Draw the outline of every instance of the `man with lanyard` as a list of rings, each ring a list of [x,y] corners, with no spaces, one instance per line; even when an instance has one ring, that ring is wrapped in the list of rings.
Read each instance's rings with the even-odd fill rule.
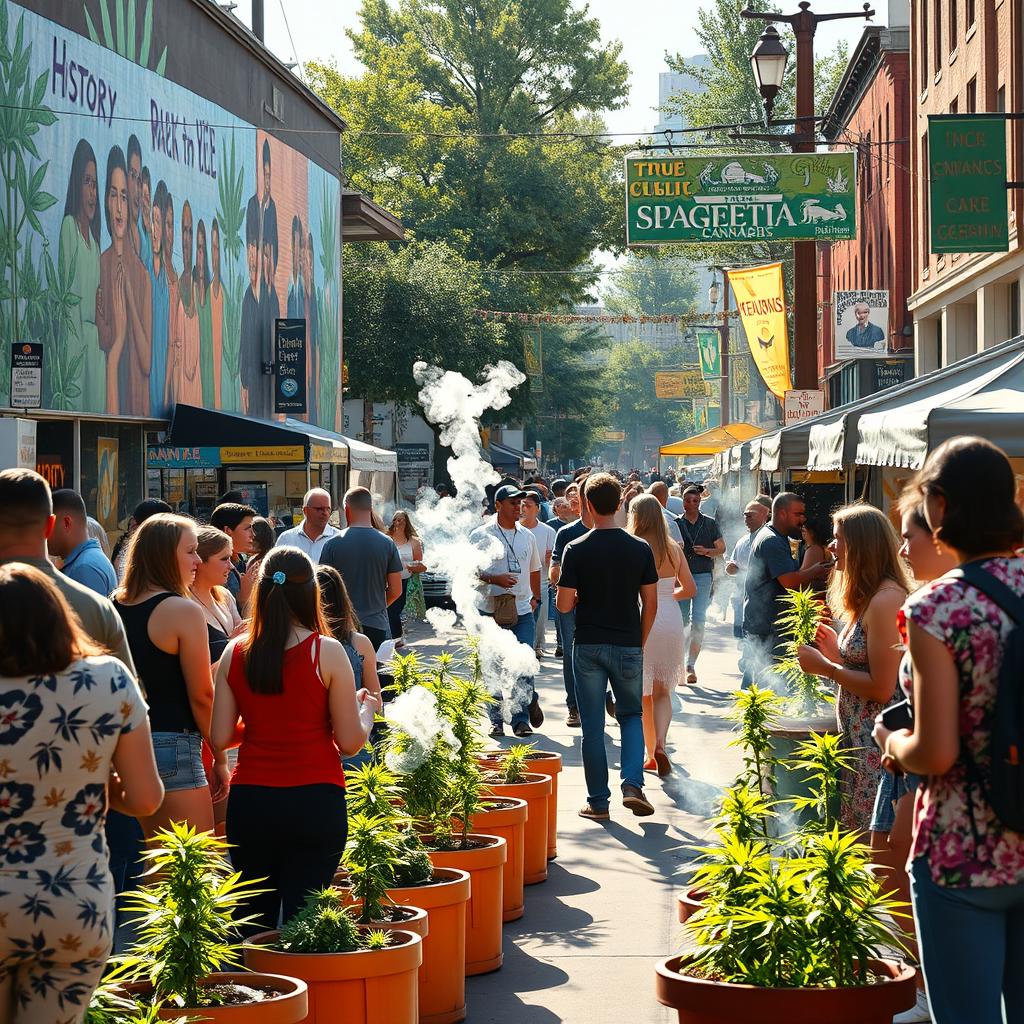
[[[511,484],[503,484],[494,493],[495,517],[471,533],[470,540],[476,547],[496,549],[495,555],[478,575],[484,585],[481,603],[482,614],[505,617],[498,608],[507,609],[508,620],[498,624],[513,632],[519,642],[533,651],[535,631],[534,611],[539,605],[541,594],[540,580],[541,560],[533,534],[520,523],[522,500],[528,493]],[[531,694],[528,701],[521,700],[511,708],[511,723],[514,734],[520,737],[528,736],[544,722],[532,676],[518,681],[516,688]],[[488,712],[492,726],[490,736],[496,738],[504,735],[502,694],[496,692],[497,702],[489,706]],[[512,602],[514,598],[514,612],[508,607]],[[500,549],[492,542],[496,539],[500,544]]]
[[[687,487],[683,494],[684,512],[677,520],[689,568],[697,587],[697,592],[694,598],[680,602],[684,625],[690,627],[689,647],[687,661],[687,683],[693,686],[697,681],[695,664],[701,649],[708,610],[712,594],[714,559],[723,555],[726,546],[716,521],[700,512],[702,489],[694,484]]]
[[[297,547],[310,557],[314,564],[319,563],[323,548],[330,539],[338,535],[340,531],[329,523],[329,518],[332,512],[332,502],[329,492],[320,488],[313,488],[306,493],[303,504],[303,519],[299,526],[283,531],[277,540],[276,546],[290,546]]]

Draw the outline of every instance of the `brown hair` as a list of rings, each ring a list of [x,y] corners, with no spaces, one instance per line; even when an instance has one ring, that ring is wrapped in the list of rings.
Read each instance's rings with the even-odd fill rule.
[[[864,614],[870,602],[886,581],[891,581],[908,593],[911,588],[904,563],[899,554],[901,541],[889,519],[876,507],[863,503],[855,503],[841,508],[834,513],[833,521],[835,532],[841,526],[846,547],[844,571],[834,573],[828,592],[829,605],[835,610],[844,612],[849,619],[858,619]]]
[[[652,493],[638,495],[630,502],[627,529],[630,533],[647,542],[651,548],[654,555],[656,566],[660,568],[668,559],[670,549],[669,538],[663,506]]]
[[[263,559],[252,605],[252,615],[248,630],[237,646],[242,653],[248,685],[254,693],[279,694],[284,691],[283,664],[286,645],[292,629],[296,625],[322,635],[331,635],[321,607],[319,587],[311,560],[298,548],[286,546],[275,548]]]
[[[254,547],[252,557],[259,558],[263,557],[276,545],[276,536],[273,528],[269,520],[261,516],[257,516],[252,523]]]
[[[62,672],[78,658],[107,653],[85,633],[79,620],[56,585],[39,569],[23,563],[12,562],[0,566],[0,605],[5,609],[0,621],[0,675],[7,677],[45,675]]]
[[[387,529],[388,536],[394,536],[395,521],[399,517],[403,517],[405,521],[405,529],[407,537],[410,541],[414,539],[418,539],[419,535],[408,513],[404,510],[395,510],[392,516],[391,522]]]
[[[188,582],[182,578],[177,559],[177,549],[183,534],[188,530],[197,532],[196,522],[187,516],[170,513],[159,513],[149,518],[132,533],[125,559],[125,571],[122,586],[113,594],[117,600],[131,602],[137,599],[141,593],[152,590],[169,592],[189,598]]]
[[[901,519],[909,514],[915,526],[927,533],[931,533],[924,511],[924,505],[921,493],[916,485],[914,480],[904,488],[897,501],[896,507]]]
[[[352,633],[360,631],[360,625],[343,579],[341,573],[331,565],[319,565],[316,569],[316,576],[320,589],[321,608],[333,636],[337,639],[349,642]]]
[[[615,477],[607,473],[597,473],[587,477],[585,488],[585,496],[592,506],[596,514],[602,516],[611,516],[618,510],[622,492],[621,486]]]
[[[35,471],[24,469],[7,469],[0,472],[0,529],[20,529],[45,523],[53,512],[51,492],[46,480]]]
[[[370,511],[372,508],[373,501],[371,492],[366,488],[361,486],[356,486],[349,489],[344,496],[343,501],[343,505],[359,511]]]
[[[199,528],[198,535],[197,553],[204,563],[219,554],[227,547],[232,544],[231,538],[224,532],[212,526],[204,526]]]

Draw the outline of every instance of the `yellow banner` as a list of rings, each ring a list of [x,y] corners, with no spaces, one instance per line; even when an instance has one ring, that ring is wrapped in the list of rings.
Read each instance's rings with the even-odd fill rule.
[[[657,399],[679,399],[705,396],[705,384],[698,368],[679,371],[661,371],[655,373],[655,387]]]
[[[259,463],[304,463],[306,458],[304,445],[285,446],[269,446],[221,447],[220,454],[222,464],[226,465],[242,463],[250,464]]]
[[[781,400],[791,387],[788,338],[782,264],[774,263],[766,265],[728,272],[729,281],[732,285],[736,296],[737,306],[754,360],[768,388]]]

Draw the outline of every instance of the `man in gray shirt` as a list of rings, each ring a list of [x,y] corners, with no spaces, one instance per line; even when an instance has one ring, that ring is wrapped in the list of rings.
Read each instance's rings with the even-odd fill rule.
[[[390,636],[387,608],[402,594],[402,563],[397,547],[391,537],[376,530],[372,524],[372,495],[365,487],[350,488],[343,498],[347,527],[326,543],[320,556],[320,564],[335,567],[342,576],[363,632],[377,650]]]

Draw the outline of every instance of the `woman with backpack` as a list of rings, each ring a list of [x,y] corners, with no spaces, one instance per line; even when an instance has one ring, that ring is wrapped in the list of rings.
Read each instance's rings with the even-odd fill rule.
[[[954,554],[960,566],[910,595],[900,615],[912,662],[913,728],[889,731],[879,716],[874,733],[886,768],[928,777],[916,794],[915,825],[909,865],[915,917],[934,1024],[999,1024],[1024,1018],[1024,827],[1023,766],[1013,758],[1013,731],[1024,724],[1007,715],[1006,698],[1019,694],[1024,625],[1024,562],[1015,553],[1024,540],[1024,517],[1015,502],[1016,480],[1004,452],[981,437],[958,437],[945,442],[930,455],[914,483],[923,501],[926,519],[936,541]]]

